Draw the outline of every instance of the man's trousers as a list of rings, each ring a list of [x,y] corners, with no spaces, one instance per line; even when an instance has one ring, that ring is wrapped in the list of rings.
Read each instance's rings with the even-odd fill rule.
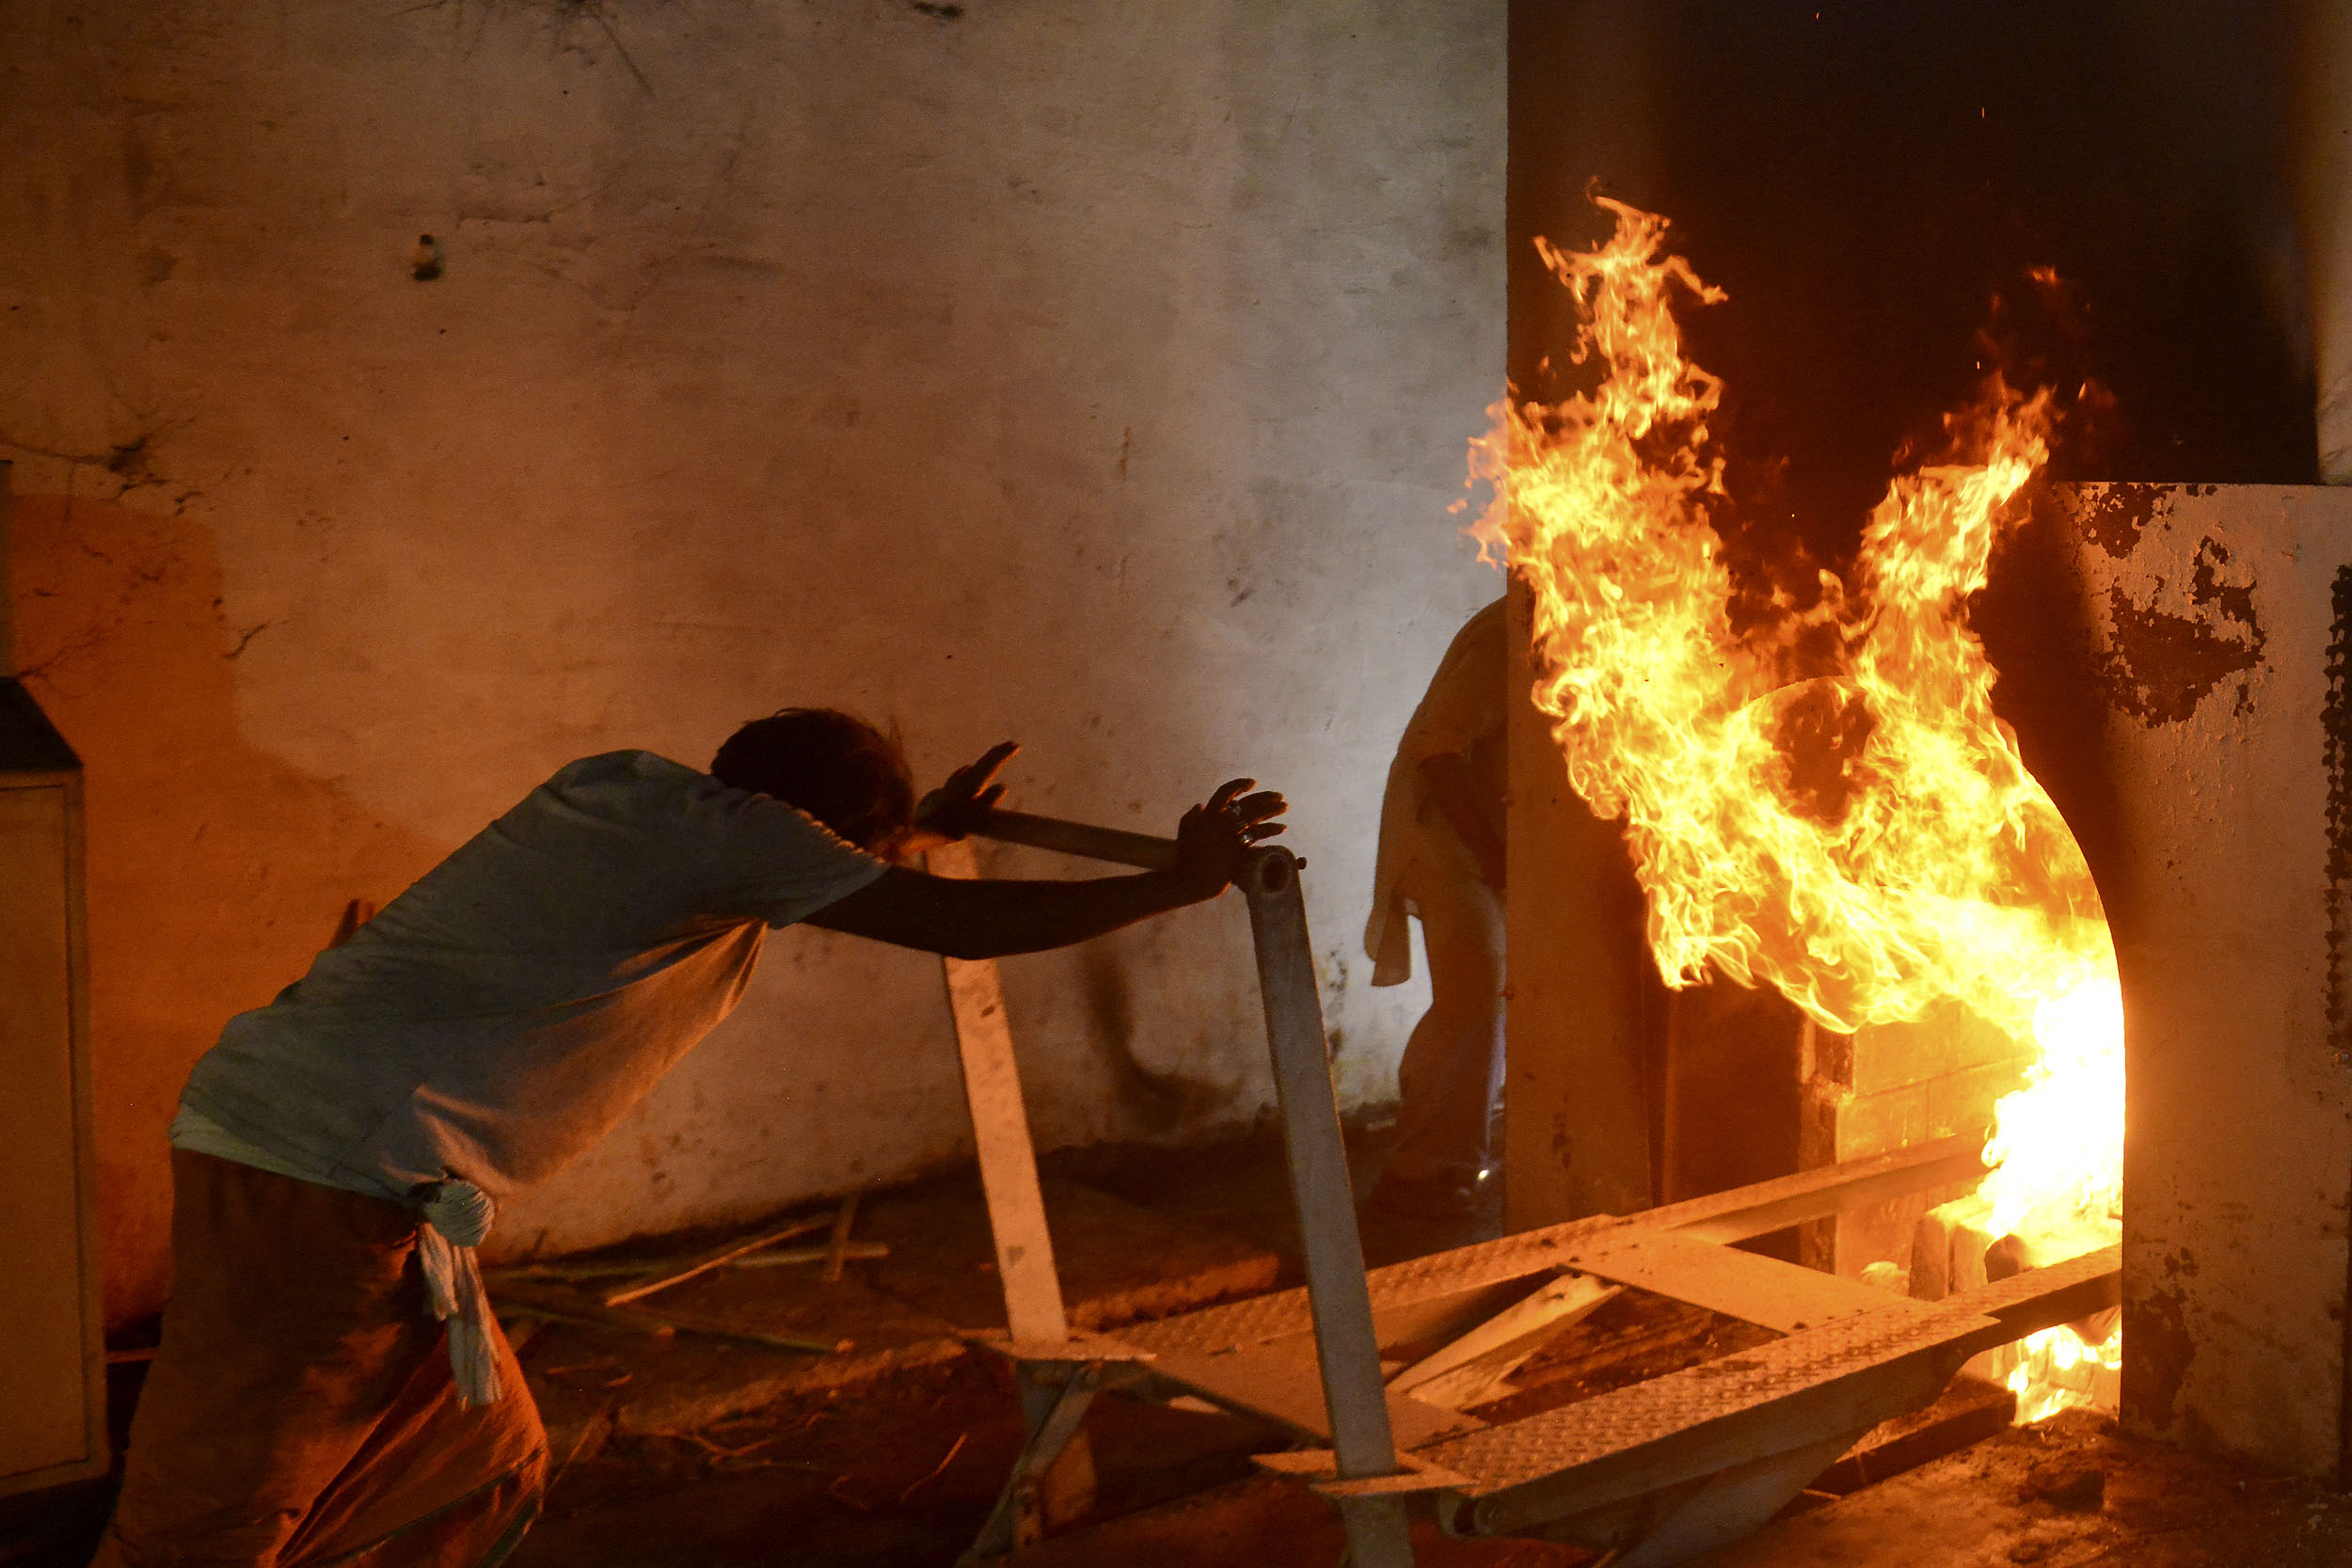
[[[471,1410],[458,1405],[442,1325],[427,1314],[415,1242],[418,1221],[402,1206],[183,1150],[173,1151],[175,1281],[163,1321],[163,1336],[131,1429],[123,1491],[92,1568],[474,1568],[502,1560],[535,1514],[546,1470],[545,1435],[511,1349],[498,1340],[501,1398]]]

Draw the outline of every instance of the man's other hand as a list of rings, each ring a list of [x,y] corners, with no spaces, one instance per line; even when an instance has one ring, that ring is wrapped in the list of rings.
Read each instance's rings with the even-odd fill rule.
[[[1007,741],[995,745],[975,762],[951,773],[941,786],[925,797],[917,809],[915,829],[948,841],[961,840],[975,831],[1006,793],[1006,785],[994,782],[995,776],[1020,748],[1018,742]]]
[[[1285,824],[1272,820],[1288,810],[1282,795],[1272,790],[1244,795],[1257,781],[1245,778],[1229,781],[1216,789],[1207,802],[1185,813],[1177,832],[1178,852],[1175,872],[1201,900],[1216,896],[1233,881],[1250,849],[1257,844],[1285,831]]]

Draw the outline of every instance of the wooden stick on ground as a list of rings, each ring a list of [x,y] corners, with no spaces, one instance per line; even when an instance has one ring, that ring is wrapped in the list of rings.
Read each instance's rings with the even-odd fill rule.
[[[851,1347],[849,1340],[814,1338],[768,1333],[697,1316],[673,1313],[659,1314],[611,1307],[564,1289],[516,1282],[500,1282],[493,1290],[493,1307],[501,1313],[536,1316],[562,1323],[617,1328],[656,1336],[688,1333],[783,1350],[818,1354],[838,1354]]]
[[[733,1269],[760,1268],[828,1263],[835,1254],[829,1245],[782,1248],[739,1259],[727,1266]],[[891,1249],[886,1243],[849,1241],[840,1249],[839,1256],[849,1260],[875,1260],[889,1258]]]
[[[839,1283],[843,1275],[851,1231],[861,1194],[853,1190],[845,1199],[834,1222],[823,1275],[826,1284]]]
[[[678,1284],[775,1243],[822,1228],[828,1223],[822,1218],[801,1220],[774,1231],[742,1243],[732,1243],[708,1254],[686,1267],[645,1282],[607,1292],[602,1298],[603,1305],[610,1307],[622,1306]]]
[[[645,1259],[573,1262],[526,1263],[492,1265],[482,1270],[485,1279],[494,1282],[502,1280],[579,1281],[620,1278],[644,1279],[650,1270]]]

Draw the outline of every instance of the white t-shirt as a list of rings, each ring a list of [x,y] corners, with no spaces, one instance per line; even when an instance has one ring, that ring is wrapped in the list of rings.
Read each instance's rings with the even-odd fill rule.
[[[340,1187],[400,1198],[420,1183],[461,1178],[500,1199],[537,1183],[596,1140],[739,1000],[768,928],[793,924],[873,881],[886,867],[796,809],[642,751],[591,756],[568,765],[396,898],[267,1006],[236,1016],[190,1076],[173,1142]]]

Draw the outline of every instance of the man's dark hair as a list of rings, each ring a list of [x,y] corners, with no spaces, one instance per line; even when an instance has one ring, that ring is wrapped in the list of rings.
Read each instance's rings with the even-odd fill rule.
[[[745,723],[723,744],[711,765],[709,772],[727,785],[773,797],[803,811],[852,844],[869,850],[883,850],[913,824],[915,801],[909,766],[898,743],[854,715],[825,708],[791,708]]]

